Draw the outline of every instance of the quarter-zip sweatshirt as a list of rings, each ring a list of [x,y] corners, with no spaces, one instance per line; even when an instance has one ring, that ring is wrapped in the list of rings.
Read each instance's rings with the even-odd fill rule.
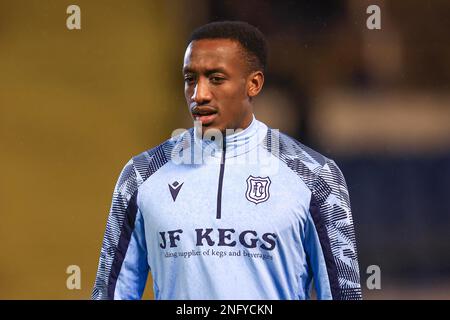
[[[357,252],[350,202],[345,180],[336,163],[288,136],[268,127],[253,117],[251,124],[243,130],[216,137],[200,137],[196,129],[192,128],[133,158],[125,165],[116,184],[101,251],[97,275],[92,295],[92,299],[141,299],[149,272],[152,272],[154,299],[309,299],[313,284],[318,299],[361,299],[361,292]]]

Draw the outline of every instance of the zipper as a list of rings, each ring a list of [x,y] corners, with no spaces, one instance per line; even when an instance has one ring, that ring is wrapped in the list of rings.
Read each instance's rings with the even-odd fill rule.
[[[223,149],[221,162],[220,167],[219,179],[218,183],[217,204],[216,219],[221,219],[221,212],[222,192],[223,179],[225,164],[226,144],[226,138],[224,134],[223,141]]]

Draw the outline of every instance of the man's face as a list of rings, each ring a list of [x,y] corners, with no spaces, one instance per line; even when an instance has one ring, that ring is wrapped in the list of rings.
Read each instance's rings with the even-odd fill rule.
[[[185,97],[193,119],[201,122],[204,129],[209,128],[219,129],[222,133],[226,129],[235,129],[248,127],[252,119],[252,106],[249,99],[248,90],[249,72],[239,42],[227,39],[203,39],[191,42],[187,48],[184,59],[183,73],[185,81]]]

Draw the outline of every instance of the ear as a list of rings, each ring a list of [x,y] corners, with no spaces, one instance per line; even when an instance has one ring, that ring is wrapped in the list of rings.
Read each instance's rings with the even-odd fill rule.
[[[247,95],[251,98],[252,98],[258,95],[261,90],[263,86],[264,80],[264,75],[262,71],[255,71],[250,74],[247,79]]]

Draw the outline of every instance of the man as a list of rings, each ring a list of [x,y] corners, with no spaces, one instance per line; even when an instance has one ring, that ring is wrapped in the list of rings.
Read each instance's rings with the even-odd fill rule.
[[[319,299],[361,299],[357,254],[349,198],[344,178],[335,163],[291,138],[268,127],[253,116],[252,100],[263,88],[267,52],[265,39],[258,29],[244,22],[216,22],[200,27],[191,35],[184,59],[185,98],[195,123],[194,127],[152,149],[132,158],[123,169],[115,188],[101,253],[99,266],[93,294],[93,299],[141,299],[148,273],[152,273],[155,299],[308,299],[313,282]]]

